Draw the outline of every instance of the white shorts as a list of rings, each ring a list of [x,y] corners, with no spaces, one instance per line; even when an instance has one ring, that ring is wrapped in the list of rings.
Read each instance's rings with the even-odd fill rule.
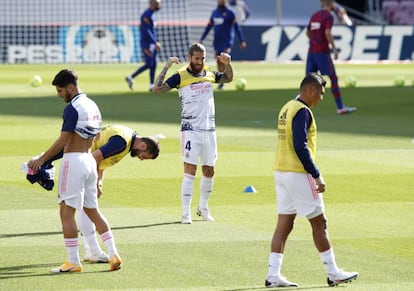
[[[64,154],[61,162],[59,178],[58,197],[58,201],[59,205],[63,201],[69,206],[78,209],[82,209],[83,207],[90,208],[98,208],[97,193],[97,168],[95,158],[89,153],[83,153],[73,152]]]
[[[275,171],[274,176],[276,189],[277,209],[279,214],[297,214],[300,216],[306,217],[309,219],[316,217],[324,212],[324,203],[322,194],[317,192],[316,187],[316,183],[310,174],[279,171]]]
[[[181,131],[181,149],[184,162],[189,164],[196,165],[198,164],[198,158],[200,158],[201,165],[205,166],[209,166],[213,167],[217,159],[217,148],[216,135],[215,131],[196,132],[192,131]]]

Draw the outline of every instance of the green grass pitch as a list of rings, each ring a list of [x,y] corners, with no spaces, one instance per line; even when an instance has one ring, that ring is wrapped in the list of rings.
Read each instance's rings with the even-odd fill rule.
[[[148,92],[148,73],[136,78],[136,91],[129,92],[123,77],[135,69],[136,65],[69,65],[79,72],[81,88],[101,107],[105,124],[120,123],[134,128],[142,135],[164,134],[166,139],[161,140],[161,154],[157,160],[139,162],[128,157],[106,172],[101,208],[111,223],[124,266],[119,272],[108,272],[108,265],[86,263],[82,274],[51,275],[49,269],[62,263],[66,258],[56,200],[57,190],[47,192],[38,185],[31,185],[20,170],[21,164],[49,147],[59,134],[64,103],[57,97],[50,81],[63,65],[1,65],[0,95],[0,290],[11,290],[263,290],[266,275],[270,241],[276,221],[273,169],[276,133],[276,117],[281,106],[296,95],[304,72],[304,64],[234,63],[235,79],[246,78],[246,91],[236,91],[233,84],[227,84],[225,90],[216,92],[217,133],[219,146],[215,183],[210,206],[215,222],[209,223],[199,220],[193,212],[193,225],[179,224],[181,211],[180,190],[183,169],[179,146],[179,103],[176,91],[159,96]],[[345,104],[358,107],[358,112],[338,117],[329,87],[323,101],[314,110],[318,123],[317,163],[327,182],[325,200],[331,238],[339,266],[348,270],[361,272],[358,280],[346,285],[346,290],[414,290],[414,132],[414,87],[410,84],[414,77],[414,64],[337,64],[337,70]],[[287,246],[282,273],[289,279],[299,283],[302,290],[323,290],[327,288],[324,270],[312,241],[310,227],[305,219],[299,218]],[[34,73],[43,77],[43,84],[36,88],[29,87],[29,80]],[[357,80],[357,88],[344,88],[344,79],[353,75]],[[405,87],[394,87],[393,82],[396,75],[405,75]],[[194,213],[199,197],[198,172],[192,207]],[[258,194],[242,193],[248,184],[257,188]]]

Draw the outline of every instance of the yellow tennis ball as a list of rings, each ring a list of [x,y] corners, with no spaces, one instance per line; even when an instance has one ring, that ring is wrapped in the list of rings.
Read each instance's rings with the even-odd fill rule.
[[[355,77],[353,76],[348,76],[345,80],[345,87],[349,87],[352,88],[356,87],[357,81]]]
[[[394,81],[394,86],[399,87],[403,87],[405,84],[405,80],[404,76],[395,76]]]
[[[42,79],[39,75],[35,75],[29,80],[29,84],[33,87],[39,87],[42,83]]]
[[[236,90],[241,90],[239,91],[245,90],[246,84],[247,83],[245,79],[243,78],[241,78],[237,80],[235,84]]]

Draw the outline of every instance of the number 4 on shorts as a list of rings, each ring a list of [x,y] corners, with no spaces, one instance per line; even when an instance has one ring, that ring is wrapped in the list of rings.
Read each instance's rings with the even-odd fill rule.
[[[185,149],[189,151],[191,150],[191,141],[187,141],[186,146],[185,144]]]

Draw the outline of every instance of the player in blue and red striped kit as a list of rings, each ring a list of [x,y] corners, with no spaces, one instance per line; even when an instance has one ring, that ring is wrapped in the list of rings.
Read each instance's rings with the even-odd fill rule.
[[[157,62],[157,52],[161,50],[161,44],[157,40],[157,36],[155,28],[155,12],[159,10],[161,4],[161,0],[149,0],[149,7],[142,13],[140,22],[140,31],[141,37],[140,42],[141,50],[144,52],[145,64],[138,68],[134,73],[130,75],[125,78],[129,88],[132,90],[134,85],[133,79],[145,70],[149,69],[150,83],[150,92],[154,85],[155,74]]]
[[[307,29],[307,35],[310,41],[306,66],[306,74],[319,71],[323,75],[328,75],[331,82],[331,90],[335,100],[338,114],[343,114],[353,112],[357,108],[345,106],[342,102],[341,94],[338,83],[338,80],[333,62],[330,53],[330,49],[329,44],[332,48],[335,60],[338,58],[338,54],[331,31],[334,19],[330,12],[333,4],[333,0],[321,0],[322,9],[316,12],[311,17]]]
[[[204,32],[199,42],[202,43],[206,37],[213,26],[214,26],[214,37],[213,44],[216,56],[220,56],[221,53],[226,53],[231,55],[231,50],[234,43],[234,33],[235,31],[240,42],[240,48],[243,49],[247,46],[241,29],[238,23],[235,15],[233,11],[227,8],[227,0],[217,0],[217,7],[212,13],[209,22],[206,27]],[[221,62],[217,61],[217,68],[219,72],[224,72],[224,66]],[[220,84],[218,89],[223,89],[224,84]]]

